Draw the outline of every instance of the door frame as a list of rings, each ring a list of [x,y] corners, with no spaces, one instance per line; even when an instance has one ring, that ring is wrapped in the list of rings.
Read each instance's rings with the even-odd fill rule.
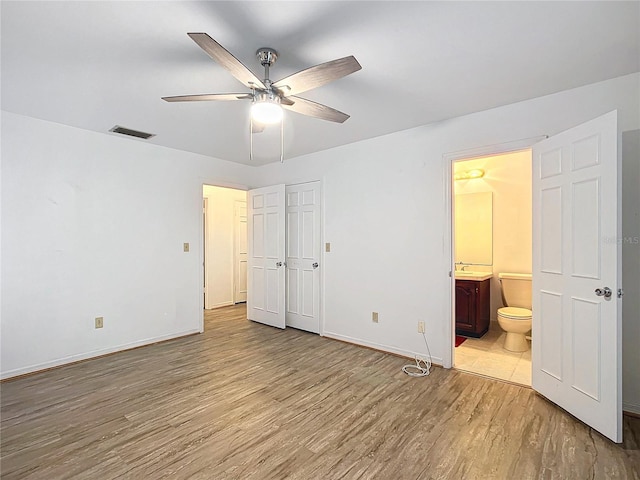
[[[234,231],[233,238],[234,236],[233,255],[234,262],[233,269],[233,301],[234,305],[238,303],[246,303],[246,297],[245,300],[238,301],[238,272],[239,274],[238,257],[240,254],[238,247],[239,230],[238,213],[240,206],[241,200],[234,200]],[[245,207],[245,212],[246,214],[247,203],[245,199],[244,203]]]
[[[455,241],[453,220],[454,204],[453,171],[453,165],[456,161],[478,157],[500,155],[530,149],[536,143],[549,137],[547,135],[534,137],[503,143],[484,146],[458,151],[443,154],[443,186],[445,210],[444,221],[444,255],[449,261],[449,276],[448,289],[449,303],[448,320],[445,325],[445,338],[449,339],[442,357],[444,369],[454,367],[455,337],[455,278],[454,274],[455,268]]]
[[[209,223],[208,198],[203,196],[203,205],[202,240],[203,244],[202,249],[202,258],[201,262],[203,283],[203,310],[205,309],[208,302],[208,285],[207,276],[206,261],[209,255],[208,247],[209,239],[208,227]]]
[[[202,218],[203,212],[204,186],[228,188],[247,192],[251,187],[245,185],[221,182],[202,182],[199,186],[198,199],[199,206],[198,209],[198,215]],[[199,261],[199,277],[197,278],[203,279],[205,274],[204,241],[205,230],[203,221],[199,221],[198,249]],[[201,285],[198,285],[198,304],[200,305],[199,312],[199,332],[204,333],[204,315],[205,307],[204,296]],[[199,280],[197,284],[201,284]]]
[[[319,182],[321,191],[320,214],[320,227],[321,257],[320,261],[322,266],[320,273],[319,288],[320,299],[319,314],[319,336],[324,336],[325,289],[325,261],[326,257],[324,232],[325,232],[325,194],[322,178],[308,180],[289,183],[285,183],[285,187],[289,186],[315,182]],[[251,189],[260,187],[239,184],[220,182],[202,182],[200,186],[198,194],[198,215],[202,219],[203,199],[203,190],[205,186],[230,188],[247,192]],[[204,278],[204,222],[199,221],[199,279]],[[201,286],[199,284],[197,294],[200,307],[199,312],[199,332],[204,333],[204,297]]]

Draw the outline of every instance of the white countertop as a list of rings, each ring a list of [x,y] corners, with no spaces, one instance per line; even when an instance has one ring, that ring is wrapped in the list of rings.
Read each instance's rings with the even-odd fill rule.
[[[455,279],[464,280],[479,281],[483,281],[492,278],[493,274],[490,272],[484,272],[462,271],[455,271]]]

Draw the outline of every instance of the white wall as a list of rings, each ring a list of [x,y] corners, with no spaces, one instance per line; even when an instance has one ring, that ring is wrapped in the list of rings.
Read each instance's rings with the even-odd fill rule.
[[[456,194],[487,192],[493,192],[493,266],[487,268],[473,267],[469,270],[491,271],[495,274],[491,281],[491,321],[497,321],[497,309],[503,306],[498,275],[499,272],[532,273],[532,177],[531,152],[527,150],[503,155],[488,157],[461,162],[456,162],[456,168],[470,169],[481,168],[486,172],[483,178],[455,182],[454,188]]]
[[[623,300],[623,398],[625,410],[640,413],[640,269],[640,130],[635,130],[622,134],[622,190],[623,194],[622,203],[622,282],[625,293]]]
[[[2,111],[2,237],[1,374],[4,378],[133,346],[200,331],[202,314],[201,276],[202,226],[202,184],[244,185],[252,175],[252,168],[220,160],[156,146],[124,137],[86,131]],[[94,319],[98,316],[104,316],[104,329],[94,329]],[[191,244],[190,253],[182,253],[183,241]]]
[[[234,210],[236,201],[246,202],[246,191],[205,185],[202,193],[208,202],[208,220],[206,268],[207,284],[207,295],[205,308],[209,309],[234,304],[234,265],[235,225]]]
[[[447,213],[443,166],[443,155],[475,148],[539,136],[554,134],[615,109],[619,109],[619,125],[623,132],[640,128],[640,74],[633,74],[608,81],[433,124],[285,161],[284,165],[272,164],[260,168],[260,184],[293,183],[322,179],[324,190],[324,241],[331,242],[331,253],[324,254],[324,334],[396,352],[410,354],[426,350],[421,338],[416,332],[417,321],[424,320],[432,354],[436,362],[442,363],[450,348],[451,340],[448,336],[450,317],[450,251],[448,234],[445,230]],[[637,367],[628,367],[624,379],[625,385],[640,385]],[[379,324],[370,322],[373,310],[380,312]],[[626,403],[640,404],[640,398],[625,398]],[[625,330],[631,321],[636,322],[638,317],[625,318]],[[629,352],[625,351],[625,365],[630,359]]]
[[[324,180],[324,241],[332,243],[332,252],[323,255],[325,334],[403,354],[424,353],[425,348],[416,330],[416,322],[424,319],[432,356],[440,364],[450,345],[450,261],[443,154],[558,132],[617,108],[620,113],[620,128],[624,131],[640,129],[640,73],[401,132],[254,169],[113,136],[90,132],[2,112],[2,332],[1,373],[5,377],[157,339],[198,331],[202,304],[200,258],[202,184],[252,186]],[[638,308],[624,309],[624,365],[625,405],[640,405],[640,373],[637,368]],[[640,273],[625,269],[627,292],[640,283]],[[105,329],[93,330],[93,317],[105,316]],[[637,205],[637,200],[624,185],[623,202]],[[182,254],[182,242],[200,246],[189,254]],[[629,169],[639,162],[637,154],[626,159]],[[371,310],[380,312],[379,324],[371,323]]]

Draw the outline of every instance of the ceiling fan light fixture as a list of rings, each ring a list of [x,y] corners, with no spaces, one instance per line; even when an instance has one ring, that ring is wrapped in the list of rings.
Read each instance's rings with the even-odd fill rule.
[[[272,94],[259,94],[252,105],[251,112],[252,119],[257,122],[265,124],[274,124],[280,122],[283,117],[283,111],[281,106],[279,97]]]
[[[485,171],[482,169],[473,169],[457,172],[456,172],[454,176],[454,180],[465,180],[481,178],[485,175]]]

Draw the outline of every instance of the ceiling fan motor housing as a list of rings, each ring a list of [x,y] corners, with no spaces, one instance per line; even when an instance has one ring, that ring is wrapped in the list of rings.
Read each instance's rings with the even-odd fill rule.
[[[263,66],[272,66],[276,61],[278,57],[277,51],[273,49],[265,47],[262,47],[256,51],[256,55]]]
[[[254,103],[260,103],[265,102],[279,104],[281,103],[281,99],[279,95],[272,91],[265,91],[263,92],[257,92],[254,97]]]

